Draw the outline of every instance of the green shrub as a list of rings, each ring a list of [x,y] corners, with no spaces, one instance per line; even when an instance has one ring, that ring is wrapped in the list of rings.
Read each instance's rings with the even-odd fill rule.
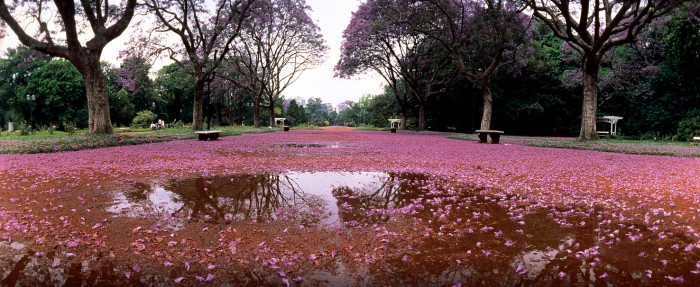
[[[21,131],[20,132],[20,135],[28,135],[30,131],[30,129],[28,125],[24,123],[21,123],[17,125],[17,130]]]
[[[72,122],[63,122],[63,127],[64,131],[70,135],[74,134],[76,128],[74,123]]]
[[[185,125],[183,121],[179,120],[178,120],[172,124],[172,127],[177,128],[184,128]]]
[[[132,128],[146,128],[150,127],[150,124],[154,122],[157,117],[157,115],[151,111],[145,110],[137,113],[135,117],[133,119],[131,125]]]
[[[689,112],[685,118],[679,122],[676,135],[674,136],[674,140],[681,141],[690,141],[693,136],[700,136],[700,109],[696,109]]]

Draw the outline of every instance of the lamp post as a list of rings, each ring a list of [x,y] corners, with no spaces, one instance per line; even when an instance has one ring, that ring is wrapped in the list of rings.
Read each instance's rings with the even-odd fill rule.
[[[36,99],[36,96],[32,94],[33,95],[28,95],[30,94],[26,95],[26,98],[29,104],[30,112],[30,130],[34,131],[33,118],[33,104]]]

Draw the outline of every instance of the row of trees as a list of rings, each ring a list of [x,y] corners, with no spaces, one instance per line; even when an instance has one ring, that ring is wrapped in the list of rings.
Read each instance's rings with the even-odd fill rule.
[[[700,13],[690,5],[676,12],[655,20],[638,34],[636,42],[614,47],[602,60],[599,72],[598,93],[597,102],[599,115],[615,115],[624,117],[621,125],[624,135],[648,139],[667,137],[682,140],[694,134],[700,134],[700,73],[700,56],[697,52],[700,48]],[[512,134],[561,135],[575,135],[580,132],[581,108],[580,96],[584,90],[579,55],[572,47],[554,35],[553,31],[542,22],[538,22],[528,34],[531,40],[529,56],[509,66],[493,79],[493,88],[494,125]],[[432,129],[442,129],[455,128],[462,131],[472,131],[479,127],[478,115],[483,107],[480,91],[468,82],[453,79],[445,84],[444,91],[433,97],[426,106],[426,123]],[[377,107],[387,107],[384,119],[402,113],[390,88],[381,96],[370,97],[359,103],[352,109],[340,114],[339,118],[352,118],[355,124],[367,124],[374,121],[367,113],[369,107],[377,114]],[[408,123],[411,129],[419,127],[420,101],[414,98],[408,102]],[[383,104],[390,100],[391,104]]]
[[[171,1],[147,0],[137,6],[137,0],[125,0],[119,5],[109,5],[109,1],[56,1],[52,3],[42,0],[14,2],[9,6],[5,0],[0,2],[0,26],[10,28],[24,45],[51,56],[65,59],[76,67],[85,81],[89,128],[92,133],[113,133],[108,94],[100,57],[105,46],[124,32],[138,10],[144,15],[153,15],[154,20],[145,16],[136,37],[130,42],[135,44],[124,51],[126,58],[152,60],[165,55],[192,78],[195,93],[192,105],[192,121],[194,129],[202,129],[205,101],[204,87],[214,81],[218,69],[225,68],[219,76],[233,83],[240,89],[254,95],[256,127],[260,125],[258,107],[262,100],[267,100],[270,114],[274,114],[274,103],[285,89],[296,80],[301,72],[319,63],[327,49],[318,28],[308,15],[309,8],[303,0],[224,0],[211,3],[201,0],[179,0]],[[168,42],[167,37],[177,35],[177,42]]]
[[[24,121],[29,122],[32,112],[34,127],[46,127],[55,126],[60,129],[65,129],[64,125],[85,128],[88,123],[88,113],[84,80],[79,71],[68,61],[61,59],[54,59],[44,54],[25,47],[9,49],[0,60],[0,122],[4,127],[8,121],[19,124]],[[192,102],[195,97],[194,78],[176,63],[163,67],[152,80],[149,73],[150,66],[148,60],[141,58],[126,58],[118,67],[108,63],[101,63],[106,85],[106,91],[110,104],[110,115],[113,125],[122,126],[132,126],[138,113],[146,111],[171,125],[190,123],[193,115]],[[207,101],[204,109],[215,125],[255,125],[254,96],[243,91],[235,84],[223,78],[216,77],[205,91]],[[299,106],[295,101],[291,101],[285,109],[283,98],[276,98],[273,103],[272,113],[268,108],[257,112],[258,116],[270,118],[287,117],[288,123],[298,125],[303,124],[326,125],[334,123],[335,115],[322,109],[322,100],[317,98],[310,99],[306,107]],[[227,75],[222,67],[216,71],[221,75]],[[138,123],[143,124],[143,118]]]
[[[418,129],[425,129],[425,105],[429,98],[443,91],[444,84],[452,73],[482,95],[482,115],[480,130],[491,129],[494,81],[505,66],[517,73],[533,54],[535,19],[549,27],[553,35],[562,40],[579,55],[583,100],[579,140],[597,139],[596,124],[600,67],[607,53],[616,47],[635,42],[639,34],[654,20],[668,14],[685,1],[678,0],[648,0],[628,1],[606,0],[556,1],[524,0],[368,0],[356,11],[344,34],[342,57],[336,67],[338,76],[349,77],[372,69],[383,77],[395,96],[405,121],[410,98],[418,102]],[[444,63],[450,59],[449,67]]]
[[[417,128],[427,128],[426,111],[433,109],[433,119],[443,119],[456,106],[478,108],[482,114],[479,129],[491,129],[493,110],[507,109],[532,99],[507,93],[521,87],[534,99],[548,93],[550,102],[568,102],[566,89],[580,89],[583,101],[580,111],[579,140],[588,140],[597,138],[595,121],[599,104],[619,102],[618,97],[599,97],[599,89],[605,86],[606,75],[622,72],[605,65],[640,63],[631,57],[640,56],[649,61],[643,52],[648,50],[650,41],[635,45],[644,34],[654,30],[654,25],[679,6],[685,4],[685,19],[695,19],[697,2],[681,0],[648,0],[626,1],[610,0],[550,1],[528,0],[368,0],[362,3],[345,32],[341,59],[336,66],[337,76],[348,77],[373,69],[384,78],[400,115],[407,120],[416,106]],[[209,4],[205,1],[185,0],[164,1],[148,0],[137,6],[135,0],[123,0],[120,6],[110,6],[107,1],[82,1],[78,4],[71,1],[22,1],[10,6],[0,0],[0,19],[17,34],[21,42],[34,50],[65,59],[76,67],[85,82],[89,129],[93,132],[112,132],[109,103],[116,105],[120,98],[110,99],[105,70],[98,60],[105,45],[121,34],[138,10],[155,18],[145,18],[137,37],[126,51],[121,69],[122,95],[137,95],[146,89],[143,74],[152,59],[164,56],[175,62],[166,75],[190,81],[194,94],[191,103],[192,124],[195,129],[201,129],[206,107],[211,102],[219,103],[218,118],[252,109],[254,124],[260,126],[261,105],[266,105],[271,124],[283,91],[305,70],[319,63],[327,49],[317,27],[308,16],[309,7],[301,0],[224,0]],[[534,80],[571,83],[568,87],[540,87],[527,82]],[[170,84],[153,83],[155,92],[161,98],[175,93],[166,89]],[[252,99],[252,108],[244,109],[247,99]],[[167,36],[177,35],[175,42],[167,42]],[[525,72],[545,72],[546,76],[527,74]],[[578,69],[562,69],[576,62]],[[556,117],[570,117],[560,110]],[[671,64],[664,58],[653,63],[659,63]],[[507,107],[497,106],[499,98]],[[663,57],[684,55],[666,53]],[[15,15],[24,15],[19,23]],[[667,41],[665,47],[676,45]],[[176,112],[181,119],[183,110]],[[638,78],[627,78],[628,83]]]

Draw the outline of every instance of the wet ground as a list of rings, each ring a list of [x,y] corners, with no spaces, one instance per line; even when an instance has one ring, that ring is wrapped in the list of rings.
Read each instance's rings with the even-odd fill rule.
[[[228,286],[666,286],[697,286],[700,281],[700,247],[696,205],[699,196],[683,199],[663,194],[657,202],[632,192],[618,196],[595,193],[565,193],[553,188],[551,193],[522,187],[510,189],[488,186],[443,173],[420,172],[427,169],[391,167],[390,171],[324,170],[309,170],[301,163],[298,172],[292,169],[233,172],[211,170],[192,174],[108,176],[70,173],[20,190],[21,182],[42,181],[42,172],[25,169],[17,176],[19,183],[5,183],[1,201],[0,285],[5,286],[124,286],[219,285]],[[357,136],[375,136],[352,133],[325,138],[323,132],[312,132],[289,143],[265,143],[256,148],[247,145],[236,151],[217,149],[215,154],[237,153],[241,158],[271,157],[280,162],[279,154],[300,160],[331,155],[337,152],[356,154],[358,161],[367,160],[374,150],[363,148]],[[468,166],[471,174],[492,168],[485,162]],[[418,136],[408,141],[426,139],[436,145],[435,137]],[[23,177],[34,172],[40,175],[30,179]],[[268,142],[270,135],[255,135]],[[649,175],[648,184],[660,179]],[[602,155],[604,161],[610,161],[610,155]]]

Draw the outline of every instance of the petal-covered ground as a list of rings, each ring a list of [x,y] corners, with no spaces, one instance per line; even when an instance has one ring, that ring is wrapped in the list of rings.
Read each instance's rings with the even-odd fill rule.
[[[338,129],[319,131],[297,131],[227,137],[211,143],[191,140],[48,154],[0,156],[0,285],[164,285],[185,284],[366,286],[387,285],[499,285],[503,286],[602,285],[698,286],[700,277],[700,159],[528,147],[504,139],[499,146],[450,139],[438,134],[395,134]],[[354,176],[377,179],[375,185],[352,185],[342,178]],[[304,182],[330,182],[329,187],[310,193]],[[316,195],[321,204],[309,200]]]

